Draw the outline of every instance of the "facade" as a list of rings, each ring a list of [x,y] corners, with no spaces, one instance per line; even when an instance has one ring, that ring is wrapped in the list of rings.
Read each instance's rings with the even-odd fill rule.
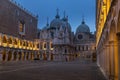
[[[108,80],[120,80],[120,53],[119,55],[120,51],[120,0],[97,0],[97,3],[96,8],[97,6],[96,15],[96,27],[97,31],[96,36],[96,43],[97,59],[97,63],[104,74]]]
[[[75,35],[73,31],[72,33],[70,22],[69,24],[68,18],[69,17],[65,16],[65,13],[63,19],[62,17],[61,19],[58,11],[57,9],[57,15],[56,13],[55,19],[53,19],[50,23],[49,25],[48,20],[46,26],[41,29],[39,33],[39,37],[41,44],[41,48],[40,50],[42,56],[44,56],[40,58],[43,58],[45,60],[64,61],[69,61],[73,60],[77,57],[80,56],[84,56],[84,58],[88,58],[90,59],[94,58],[92,57],[95,52],[95,35],[91,33],[90,34],[90,30],[89,27],[85,24],[84,19],[81,24],[76,31],[76,33]]]
[[[78,25],[78,29],[77,27],[74,40],[75,49],[75,53],[81,57],[81,58],[90,59],[88,60],[93,60],[94,59],[95,61],[96,57],[96,53],[95,49],[96,51],[95,42],[95,33],[93,34],[91,33],[89,28],[86,24],[84,20],[83,19],[81,23],[79,27]]]
[[[31,14],[25,9],[19,6],[21,5],[17,4],[11,0],[0,0],[0,61],[8,61],[25,60],[32,60],[36,55],[37,57],[39,47],[38,49],[37,45],[40,44],[36,41],[35,40],[37,37],[37,17],[36,17]]]

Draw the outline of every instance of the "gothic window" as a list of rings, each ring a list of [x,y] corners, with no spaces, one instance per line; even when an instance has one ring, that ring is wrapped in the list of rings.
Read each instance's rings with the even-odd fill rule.
[[[46,43],[44,43],[44,48],[46,48]]]
[[[3,36],[3,40],[2,41],[3,43],[7,43],[7,40],[5,36]]]
[[[67,50],[65,48],[65,53],[67,53]]]
[[[26,42],[26,46],[28,47],[28,42]]]
[[[82,50],[84,51],[84,46],[82,46]]]
[[[53,44],[51,42],[51,48],[53,48]]]
[[[14,39],[14,44],[17,45],[17,41],[18,40]]]
[[[12,39],[10,37],[8,40],[9,45],[10,44],[12,44]]]
[[[22,41],[20,39],[20,46],[22,46]]]
[[[19,34],[24,35],[25,33],[25,22],[21,21],[19,23]]]
[[[88,52],[88,46],[87,44],[86,49]]]
[[[23,41],[23,45],[24,47],[26,42],[24,41]]]
[[[37,45],[37,48],[39,48],[39,42]]]

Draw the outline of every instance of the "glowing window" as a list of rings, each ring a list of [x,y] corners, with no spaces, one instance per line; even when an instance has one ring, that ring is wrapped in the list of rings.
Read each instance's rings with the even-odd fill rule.
[[[12,44],[12,39],[10,37],[8,40],[9,45],[10,44]]]
[[[46,43],[44,43],[44,48],[46,48]]]
[[[2,41],[3,43],[7,43],[7,40],[5,36],[3,36],[3,40]]]
[[[20,21],[19,26],[19,33],[21,34],[25,34],[25,23],[22,21]]]

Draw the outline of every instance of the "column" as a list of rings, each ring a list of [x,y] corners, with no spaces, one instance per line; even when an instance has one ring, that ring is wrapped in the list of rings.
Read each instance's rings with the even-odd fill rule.
[[[118,80],[118,78],[119,66],[118,68],[119,64],[117,63],[119,63],[118,59],[119,51],[118,53],[119,47],[118,49],[119,46],[117,41],[114,41],[114,58],[115,62],[114,60],[115,68],[114,66],[115,72],[114,76],[115,74],[114,79],[117,80]]]
[[[110,53],[109,51],[110,47],[107,43],[106,48],[106,72],[107,78],[109,78],[110,72],[110,55],[109,57]]]
[[[11,57],[12,57],[11,60],[12,62],[14,59],[14,52],[12,52]]]
[[[109,42],[110,46],[109,53],[110,51],[109,56],[110,57],[109,60],[110,64],[109,62],[110,72],[109,79],[112,80],[114,80],[114,50],[113,41],[111,41]]]

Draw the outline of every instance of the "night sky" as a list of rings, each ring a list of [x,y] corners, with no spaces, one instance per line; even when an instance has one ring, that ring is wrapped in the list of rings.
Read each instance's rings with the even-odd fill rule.
[[[31,12],[36,15],[37,14],[39,16],[38,21],[39,19],[38,24],[38,28],[42,29],[46,24],[47,20],[47,17],[49,17],[49,24],[55,17],[56,13],[56,9],[59,8],[60,19],[61,18],[63,18],[64,11],[66,12],[66,16],[67,14],[69,18],[69,23],[71,24],[72,30],[73,31],[75,32],[77,27],[81,24],[82,19],[83,15],[86,23],[90,28],[91,32],[94,32],[95,30],[95,0],[13,0],[15,1],[25,8]]]

